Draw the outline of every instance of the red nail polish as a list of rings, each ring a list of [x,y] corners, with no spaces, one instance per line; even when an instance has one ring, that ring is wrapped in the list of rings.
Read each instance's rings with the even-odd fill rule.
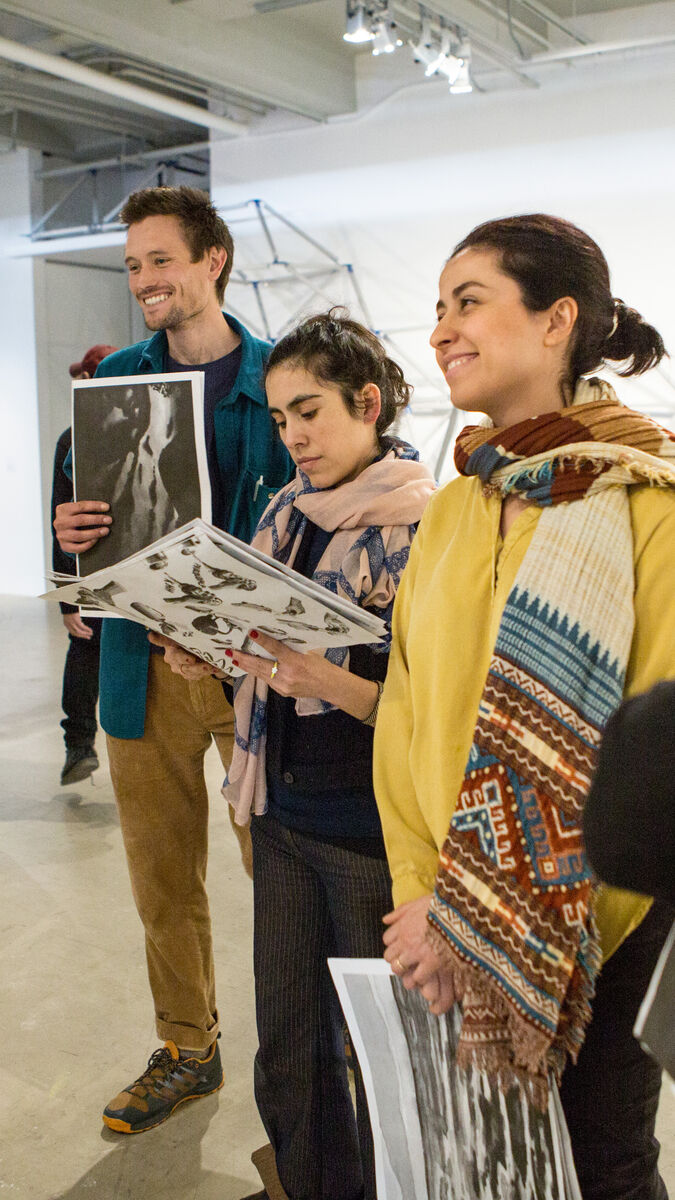
[[[230,649],[226,649],[225,652],[225,656],[229,657],[233,657],[233,651]]]
[[[238,661],[233,659],[233,665],[238,667],[239,665]]]
[[[260,636],[257,630],[251,630],[249,635],[252,639],[256,639]]]

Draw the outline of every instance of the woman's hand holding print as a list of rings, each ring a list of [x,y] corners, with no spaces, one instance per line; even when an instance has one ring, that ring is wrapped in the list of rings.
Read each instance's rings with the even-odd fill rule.
[[[272,657],[266,658],[256,654],[245,654],[237,650],[225,652],[234,665],[264,681],[275,691],[283,697],[320,699],[339,708],[360,720],[365,720],[372,712],[379,694],[377,684],[330,662],[319,652],[300,653],[274,638],[254,630],[248,635]]]
[[[332,666],[321,655],[299,653],[271,636],[253,630],[249,635],[271,658],[255,654],[246,654],[238,650],[226,651],[227,657],[232,659],[234,665],[264,681],[280,695],[293,698],[318,697],[323,698],[322,687],[325,688],[326,674],[324,668]]]
[[[427,916],[432,895],[425,895],[415,900],[406,902],[384,917],[387,929],[383,937],[386,948],[384,956],[408,990],[419,989],[433,1015],[439,1015],[449,1010],[456,1001],[451,974],[433,948],[428,938]]]

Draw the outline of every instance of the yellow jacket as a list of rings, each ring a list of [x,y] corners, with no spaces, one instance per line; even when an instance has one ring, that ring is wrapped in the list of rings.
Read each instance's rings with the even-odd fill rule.
[[[396,599],[390,661],[376,726],[374,764],[375,788],[393,880],[396,905],[433,891],[439,852],[446,837],[466,765],[482,692],[505,603],[542,511],[533,505],[521,512],[502,541],[500,529],[501,496],[485,497],[476,478],[457,478],[433,496],[422,519]],[[635,588],[635,630],[627,671],[625,696],[645,691],[661,679],[675,677],[675,490],[643,485],[628,489],[634,540]],[[645,916],[650,900],[608,887],[600,892],[598,917],[605,959]]]

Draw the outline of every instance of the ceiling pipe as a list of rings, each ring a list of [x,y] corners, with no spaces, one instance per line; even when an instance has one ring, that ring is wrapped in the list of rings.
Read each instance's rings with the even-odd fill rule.
[[[66,177],[109,168],[121,168],[128,165],[132,165],[154,160],[169,160],[191,155],[197,151],[212,148],[212,142],[207,140],[184,144],[151,151],[142,151],[89,161],[85,161],[65,167],[41,170],[34,173],[37,179]]]
[[[558,51],[536,55],[522,61],[521,66],[525,68],[552,63],[562,62],[595,55],[604,55],[649,49],[655,49],[675,43],[675,34],[610,42],[589,44]]]
[[[535,0],[520,0],[521,6],[535,14],[548,24],[556,28],[578,44],[587,44],[589,40],[587,36],[578,33],[564,23],[546,7],[535,2]]]
[[[89,88],[154,111],[231,136],[239,136],[249,131],[245,124],[159,93],[99,72],[60,56],[51,55],[0,37],[0,59],[5,59]]]

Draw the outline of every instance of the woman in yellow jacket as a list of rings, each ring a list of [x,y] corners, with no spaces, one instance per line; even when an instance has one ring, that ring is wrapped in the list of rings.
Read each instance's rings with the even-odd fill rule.
[[[515,1076],[528,1079],[543,1103],[550,1075],[558,1078],[584,1200],[664,1200],[653,1133],[661,1075],[631,1036],[633,1022],[671,916],[644,897],[597,885],[585,857],[580,821],[604,725],[621,700],[675,673],[675,436],[619,403],[609,384],[587,376],[608,361],[635,375],[657,364],[665,351],[659,334],[610,293],[607,263],[593,239],[561,219],[532,214],[482,224],[458,245],[442,271],[433,344],[455,406],[490,418],[461,432],[455,458],[461,476],[434,496],[420,526],[395,605],[390,663],[376,730],[375,783],[397,906],[387,919],[385,956],[407,987],[419,989],[435,1014],[462,1000],[460,1059],[498,1073],[506,1086]]]

